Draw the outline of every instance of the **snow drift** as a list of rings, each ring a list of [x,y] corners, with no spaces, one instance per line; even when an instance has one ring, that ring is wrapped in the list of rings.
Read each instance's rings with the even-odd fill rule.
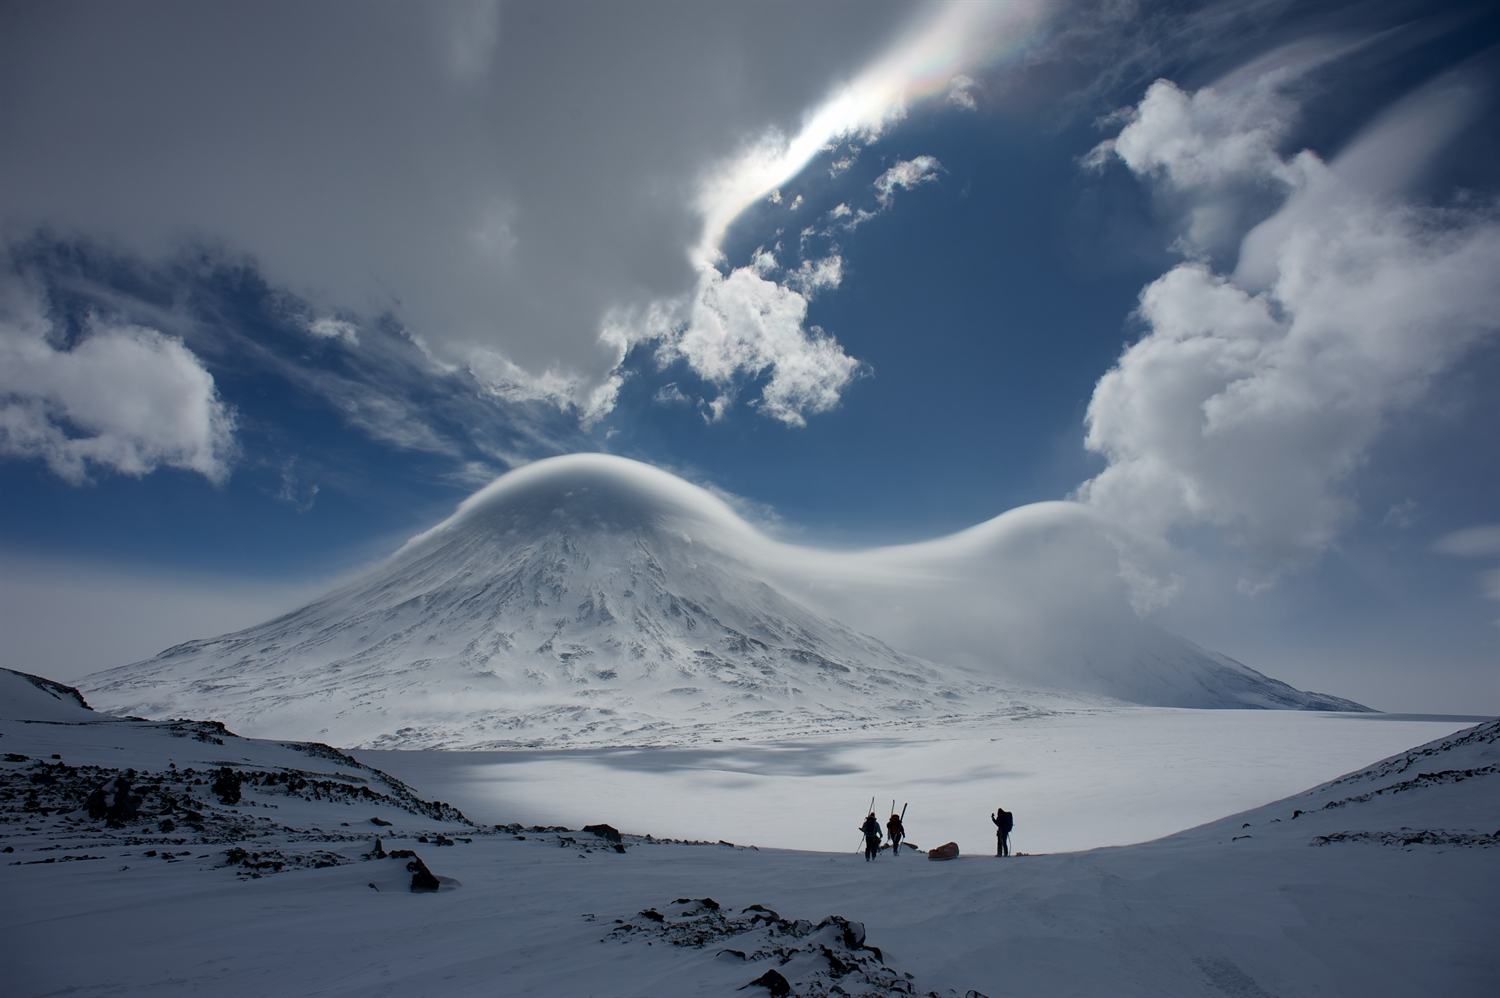
[[[353,745],[451,747],[675,742],[798,734],[904,720],[921,721],[1077,706],[1081,698],[1105,696],[1163,705],[1359,708],[1345,700],[1304,693],[1144,623],[1130,610],[1113,539],[1081,507],[1062,503],[1026,508],[942,541],[860,552],[823,551],[772,541],[703,489],[644,464],[602,455],[575,455],[536,463],[501,477],[353,584],[290,614],[244,631],[172,647],[154,658],[94,675],[83,684],[104,707],[148,716],[209,714],[257,736],[318,737]]]

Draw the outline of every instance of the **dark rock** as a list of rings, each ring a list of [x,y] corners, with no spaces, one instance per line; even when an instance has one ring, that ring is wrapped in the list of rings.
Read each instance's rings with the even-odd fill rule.
[[[229,805],[239,804],[242,797],[242,776],[237,772],[224,765],[218,771],[210,789],[219,799],[222,804]]]
[[[821,946],[821,951],[828,963],[831,975],[836,978],[844,976],[855,969],[856,965],[845,961],[827,946]]]
[[[626,846],[622,843],[614,843],[612,847],[617,853],[624,854],[626,851]]]
[[[415,857],[414,851],[407,849],[395,849],[388,853],[389,858],[398,859]]]
[[[386,858],[387,854],[383,848],[383,844],[380,836],[375,836],[373,849],[366,856],[371,859],[381,859]]]
[[[619,830],[610,825],[601,823],[597,824],[586,825],[582,828],[583,832],[591,833],[612,843],[619,843],[623,840]]]
[[[114,780],[114,800],[109,806],[105,816],[110,827],[119,828],[136,817],[142,798],[132,792],[131,777],[135,771],[127,769],[127,775],[118,777]]]
[[[657,922],[665,922],[665,916],[654,908],[649,908],[639,912],[640,917]]]
[[[675,904],[696,904],[707,910],[714,911],[720,910],[720,903],[709,897],[699,899],[683,898],[679,898],[674,901]],[[759,909],[759,906],[753,906],[754,908]],[[748,911],[752,909],[744,909]]]
[[[176,826],[174,821],[169,818],[163,818],[158,825],[158,830],[163,833],[169,833],[175,830]]]
[[[392,822],[378,817],[373,817],[369,820],[371,824],[382,827],[388,827],[392,825]]]
[[[734,843],[720,839],[717,844],[725,847],[734,848]]]
[[[407,868],[412,874],[410,888],[411,892],[434,892],[439,890],[441,884],[420,858],[413,855],[407,864]]]
[[[759,977],[738,989],[742,991],[752,987],[765,987],[773,998],[789,998],[792,992],[790,984],[785,977],[774,969],[767,971]]]

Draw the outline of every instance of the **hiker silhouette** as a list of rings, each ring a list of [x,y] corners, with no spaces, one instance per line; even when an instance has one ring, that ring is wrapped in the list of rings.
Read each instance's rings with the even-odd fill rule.
[[[899,855],[899,848],[902,840],[905,836],[905,830],[900,816],[892,812],[886,826],[893,856]]]
[[[997,807],[996,813],[992,814],[991,819],[997,830],[997,858],[1010,856],[1009,836],[1014,826],[1014,818],[1012,813],[1007,811],[1002,807]]]
[[[860,829],[865,838],[865,858],[867,862],[873,860],[878,854],[882,836],[881,828],[874,812],[870,811]]]

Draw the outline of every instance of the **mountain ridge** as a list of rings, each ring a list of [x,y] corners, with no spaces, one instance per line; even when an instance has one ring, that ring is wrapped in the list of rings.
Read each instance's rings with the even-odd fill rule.
[[[1048,691],[1040,684],[935,661],[903,651],[815,605],[768,566],[777,559],[821,557],[765,538],[721,501],[671,475],[622,459],[593,455],[551,459],[501,477],[356,581],[291,613],[235,633],[178,644],[153,658],[89,676],[85,685],[97,703],[150,717],[170,713],[213,714],[252,734],[316,737],[369,747],[491,747],[672,742],[808,733],[907,720],[940,721],[1046,710],[1089,709],[1110,702],[1097,688]],[[1204,682],[1209,705],[1329,707],[1333,705],[1157,630],[1158,671]]]

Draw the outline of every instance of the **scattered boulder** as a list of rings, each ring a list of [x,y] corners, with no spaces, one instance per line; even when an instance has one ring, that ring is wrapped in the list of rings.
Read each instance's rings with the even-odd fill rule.
[[[384,827],[388,827],[392,825],[392,822],[379,817],[372,817],[369,822],[375,826]]]
[[[651,921],[660,922],[665,922],[665,916],[654,908],[649,908],[639,912],[640,917],[646,918]]]
[[[597,824],[585,825],[582,830],[604,839],[609,842],[618,844],[622,842],[622,836],[619,830],[608,824],[601,823]]]
[[[413,855],[406,865],[407,870],[412,873],[410,888],[411,892],[437,892],[440,887],[440,882],[431,872],[420,858]]]
[[[118,777],[114,780],[114,799],[107,809],[105,816],[110,827],[119,828],[136,817],[143,798],[133,793],[131,778],[134,770],[128,770],[126,775]]]
[[[955,842],[949,842],[928,851],[927,855],[929,860],[942,861],[957,859],[959,855],[959,848]]]
[[[242,776],[236,771],[224,766],[219,769],[212,784],[210,789],[219,799],[222,804],[229,805],[239,804],[242,797]]]
[[[767,971],[759,977],[738,989],[742,991],[752,987],[765,987],[773,998],[788,998],[791,994],[791,986],[787,979],[777,971],[773,969]]]

